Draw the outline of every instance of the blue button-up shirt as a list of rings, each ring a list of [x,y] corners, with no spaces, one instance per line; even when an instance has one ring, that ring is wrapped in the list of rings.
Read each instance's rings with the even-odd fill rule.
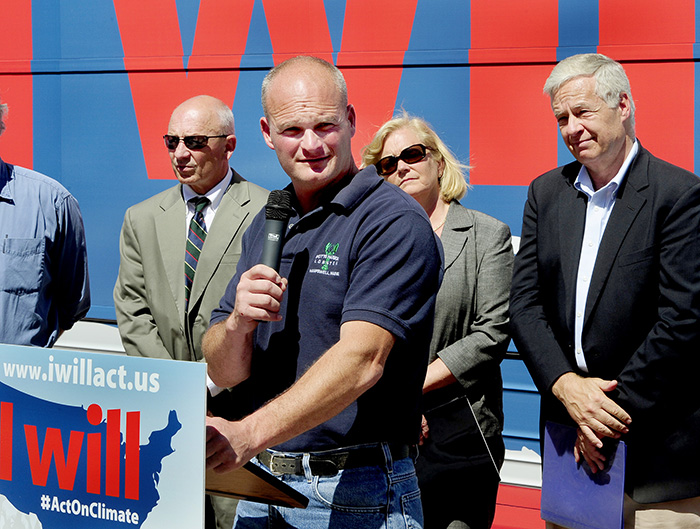
[[[584,234],[581,250],[576,287],[575,328],[575,356],[578,367],[584,372],[588,372],[582,345],[582,332],[587,298],[591,279],[601,240],[614,206],[618,190],[624,179],[628,169],[639,149],[636,139],[632,148],[615,177],[605,186],[595,191],[585,166],[582,166],[573,187],[588,197]]]
[[[78,204],[74,197],[56,181],[34,171],[4,163],[0,158],[0,343],[44,346],[52,346],[62,330],[66,330],[87,313],[90,305],[90,297],[84,228]]]

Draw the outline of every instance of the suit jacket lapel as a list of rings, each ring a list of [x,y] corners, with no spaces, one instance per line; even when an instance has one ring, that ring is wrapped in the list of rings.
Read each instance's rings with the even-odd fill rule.
[[[575,306],[576,280],[578,267],[585,224],[586,206],[585,196],[574,188],[573,184],[581,166],[577,162],[564,166],[562,173],[564,179],[557,203],[558,226],[556,228],[558,232],[560,259],[564,284],[567,288],[559,295],[564,296],[564,305],[567,309],[567,320],[569,327],[573,332]]]
[[[443,268],[447,269],[454,264],[457,259],[464,250],[465,246],[473,227],[473,220],[467,209],[458,207],[454,204],[450,204],[447,219],[442,233],[441,240],[443,247],[445,263]]]
[[[186,227],[185,223],[186,213],[186,207],[181,195],[181,186],[176,186],[164,198],[160,205],[162,211],[155,219],[157,240],[163,264],[178,312],[184,319],[184,262],[186,238]],[[182,266],[177,266],[172,263],[182,263]]]
[[[233,181],[226,191],[217,210],[212,226],[209,227],[206,240],[202,252],[203,257],[197,267],[191,292],[190,304],[191,308],[196,305],[206,289],[221,261],[236,236],[240,235],[240,231],[248,213],[241,207],[250,201],[248,187],[236,184],[244,180],[234,170]]]
[[[640,146],[640,151],[635,159],[623,184],[618,192],[616,202],[609,219],[598,251],[587,298],[584,322],[585,327],[604,287],[620,249],[635,219],[645,204],[646,200],[640,191],[648,186],[648,175],[646,167],[646,157]]]
[[[580,164],[573,164],[565,167],[564,175],[568,180],[558,202],[559,232],[559,239],[563,276],[566,283],[575,285],[585,224],[586,207],[587,203],[584,196],[573,187],[573,182],[580,168]],[[569,301],[567,299],[567,306],[570,306]]]

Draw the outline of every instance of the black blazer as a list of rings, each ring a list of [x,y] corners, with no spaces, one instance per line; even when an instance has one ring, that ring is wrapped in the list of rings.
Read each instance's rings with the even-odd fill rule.
[[[551,393],[551,385],[566,372],[620,381],[617,389],[610,394],[633,418],[629,434],[624,438],[628,445],[628,470],[627,491],[637,502],[648,503],[700,496],[700,389],[695,387],[700,365],[700,178],[655,157],[641,147],[618,193],[616,202],[600,245],[587,299],[582,339],[589,375],[578,370],[574,357],[575,284],[585,222],[586,197],[572,186],[581,166],[576,162],[548,172],[531,183],[525,208],[520,249],[516,257],[510,305],[512,336],[542,396],[541,419],[572,423],[564,408]]]

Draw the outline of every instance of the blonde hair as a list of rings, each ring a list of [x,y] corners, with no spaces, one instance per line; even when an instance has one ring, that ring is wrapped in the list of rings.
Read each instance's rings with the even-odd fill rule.
[[[424,145],[429,149],[437,162],[443,164],[443,172],[439,180],[441,199],[447,203],[462,198],[470,187],[466,180],[466,175],[471,166],[460,163],[427,122],[421,118],[409,114],[403,110],[401,115],[393,118],[381,126],[369,144],[364,147],[362,154],[362,167],[376,164],[380,159],[387,137],[394,132],[405,129],[413,131]]]

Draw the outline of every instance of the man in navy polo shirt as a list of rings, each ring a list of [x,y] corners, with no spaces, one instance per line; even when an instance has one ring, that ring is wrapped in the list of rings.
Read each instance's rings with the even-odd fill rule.
[[[215,312],[203,345],[211,379],[220,386],[241,385],[255,410],[240,422],[207,419],[207,467],[223,473],[254,459],[311,500],[307,509],[276,508],[249,502],[239,503],[235,527],[421,527],[422,514],[412,458],[420,427],[420,400],[432,327],[434,300],[441,277],[441,249],[423,210],[405,193],[383,181],[372,167],[359,172],[352,157],[351,139],[355,131],[355,110],[348,102],[344,77],[333,65],[312,57],[295,57],[275,67],[263,81],[261,127],[266,143],[275,151],[284,170],[290,177],[294,211],[285,237],[280,272],[260,264],[265,214],[258,214],[243,238],[243,251],[236,274]]]

